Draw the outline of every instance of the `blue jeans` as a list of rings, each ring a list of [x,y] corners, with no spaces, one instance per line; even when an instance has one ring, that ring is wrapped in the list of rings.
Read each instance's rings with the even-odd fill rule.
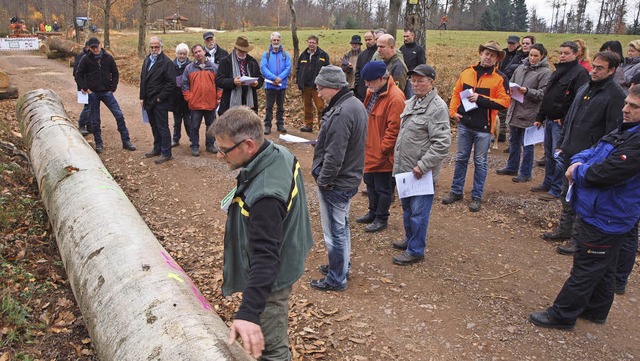
[[[542,183],[542,187],[549,190],[549,193],[555,196],[560,196],[562,187],[562,180],[564,173],[558,164],[554,156],[555,151],[558,145],[557,143],[559,139],[562,130],[562,126],[550,120],[545,120],[545,136],[544,140],[545,160],[545,176]]]
[[[364,173],[363,180],[367,187],[367,192],[369,203],[368,207],[369,211],[369,214],[375,216],[375,218],[383,221],[387,221],[389,216],[389,209],[391,204],[393,188],[392,177],[391,172],[378,172],[376,173]]]
[[[533,145],[523,146],[524,138],[525,128],[521,128],[510,126],[509,151],[509,156],[506,168],[507,170],[512,171],[519,172],[519,175],[524,178],[531,178],[534,158],[534,149]],[[524,153],[522,157],[522,164],[521,161],[521,154]],[[524,152],[522,151],[524,147]]]
[[[126,126],[124,115],[119,105],[112,92],[108,91],[109,92],[92,92],[89,96],[89,104],[91,113],[89,117],[89,131],[93,134],[96,145],[103,145],[103,140],[101,134],[100,107],[100,102],[103,102],[111,112],[115,119],[117,124],[117,128],[120,134],[123,143],[130,141],[128,130]]]
[[[487,159],[489,147],[491,142],[491,134],[483,132],[472,130],[460,123],[458,125],[458,135],[456,161],[451,191],[456,194],[463,194],[468,164],[472,148],[474,152],[474,180],[472,192],[472,197],[482,199],[485,183],[487,175],[488,165]]]
[[[406,254],[413,256],[423,256],[426,248],[426,241],[428,226],[434,195],[422,195],[412,197],[402,198],[401,201],[403,212],[403,221],[407,246]]]
[[[329,285],[338,287],[347,285],[347,276],[350,266],[350,258],[351,246],[349,222],[349,211],[351,199],[357,192],[357,188],[349,189],[340,189],[326,190],[318,188],[318,191],[322,228],[324,236],[325,245],[328,255],[329,271],[324,281]]]
[[[212,149],[215,145],[215,138],[210,136],[206,132],[213,123],[215,119],[215,111],[213,110],[210,111],[206,110],[191,110],[191,128],[189,136],[191,144],[191,149],[199,149],[199,130],[202,122],[203,116],[206,128],[205,132],[206,140],[206,149]]]
[[[78,123],[79,127],[85,126],[85,127],[89,125],[91,111],[90,110],[90,106],[89,104],[85,104],[79,116]]]

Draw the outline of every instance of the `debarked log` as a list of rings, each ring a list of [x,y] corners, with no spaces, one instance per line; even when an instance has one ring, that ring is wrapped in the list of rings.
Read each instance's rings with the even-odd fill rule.
[[[120,187],[114,180],[91,147],[84,139],[68,117],[60,99],[53,91],[40,89],[26,93],[18,102],[17,115],[43,202],[47,211],[69,281],[100,360],[253,360],[236,344],[230,347],[226,342],[229,330],[185,272],[159,243]]]

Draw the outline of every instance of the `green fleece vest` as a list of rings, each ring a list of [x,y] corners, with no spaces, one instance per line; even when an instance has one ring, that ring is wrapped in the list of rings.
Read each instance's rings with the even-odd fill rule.
[[[237,178],[237,189],[228,211],[224,242],[223,295],[229,295],[235,292],[242,292],[247,284],[251,266],[251,253],[247,235],[250,211],[253,205],[262,198],[269,197],[281,200],[288,207],[283,226],[283,238],[279,251],[281,264],[272,290],[275,291],[290,286],[298,280],[304,271],[306,257],[313,242],[304,184],[299,162],[286,148],[271,143],[244,168],[240,172]]]

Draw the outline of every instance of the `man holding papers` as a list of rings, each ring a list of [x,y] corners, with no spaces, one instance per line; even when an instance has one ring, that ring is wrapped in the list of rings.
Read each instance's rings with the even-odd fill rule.
[[[277,32],[273,32],[270,37],[271,39],[271,45],[268,51],[264,52],[261,62],[261,71],[265,78],[266,108],[264,123],[264,134],[270,134],[271,130],[273,115],[273,108],[274,102],[277,106],[276,117],[277,130],[282,133],[287,133],[284,124],[284,104],[287,82],[292,66],[290,55],[284,50],[281,44],[281,35]]]
[[[430,172],[435,185],[443,159],[447,156],[451,142],[451,136],[446,104],[439,96],[434,84],[436,73],[430,65],[422,64],[408,72],[414,93],[413,97],[406,101],[404,111],[401,115],[401,124],[395,147],[395,153],[393,169],[393,175],[411,172],[413,177],[417,179],[425,178]],[[428,224],[434,195],[431,193],[401,198],[405,236],[402,240],[393,242],[393,247],[398,249],[405,250],[403,254],[393,257],[393,263],[400,265],[407,265],[422,261],[424,257]],[[402,186],[401,182],[397,182],[400,190]]]
[[[472,148],[474,149],[474,178],[471,202],[469,206],[469,211],[476,212],[480,210],[488,166],[487,156],[491,140],[491,134],[498,111],[509,108],[511,99],[509,93],[509,81],[502,73],[498,71],[496,66],[505,55],[497,42],[491,41],[479,47],[480,62],[464,70],[457,81],[453,91],[449,108],[450,117],[458,123],[458,138],[455,170],[450,194],[443,199],[443,204],[447,205],[463,199],[464,186],[468,164]],[[474,90],[466,99],[478,106],[473,109],[468,109],[462,104],[461,93],[466,90]]]
[[[520,85],[512,94],[518,94],[523,98],[519,101],[512,95],[516,101],[512,101],[508,111],[506,119],[510,127],[509,136],[509,158],[505,168],[496,170],[498,175],[514,175],[513,182],[526,182],[531,181],[534,156],[533,144],[525,145],[524,138],[526,128],[532,126],[536,118],[546,87],[551,75],[546,57],[547,51],[541,43],[532,45],[528,56],[513,74],[511,81]]]
[[[257,90],[264,84],[264,78],[260,71],[260,66],[256,60],[247,53],[253,50],[254,46],[250,44],[246,36],[239,36],[234,45],[234,49],[230,55],[220,60],[218,71],[215,78],[215,83],[217,88],[222,89],[222,94],[218,111],[219,117],[227,110],[232,107],[244,105],[258,112],[258,105]],[[253,78],[255,79],[245,80],[248,78]]]

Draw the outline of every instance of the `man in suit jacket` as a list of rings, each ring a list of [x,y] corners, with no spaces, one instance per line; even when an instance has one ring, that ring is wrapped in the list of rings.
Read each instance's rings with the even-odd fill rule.
[[[172,159],[171,146],[171,136],[168,124],[168,113],[172,106],[172,96],[176,80],[175,70],[171,59],[164,54],[162,50],[162,42],[160,38],[155,36],[150,38],[149,42],[150,54],[144,60],[141,73],[140,88],[140,97],[143,109],[147,113],[153,134],[154,139],[153,148],[150,152],[146,153],[144,157],[150,157],[161,156],[154,162],[160,164]]]

